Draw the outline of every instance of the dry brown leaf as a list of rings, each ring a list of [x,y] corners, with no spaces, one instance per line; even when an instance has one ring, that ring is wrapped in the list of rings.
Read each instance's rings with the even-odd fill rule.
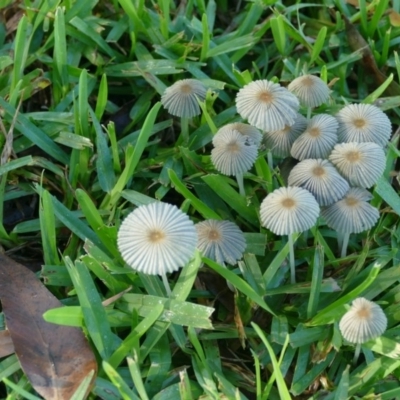
[[[0,357],[5,357],[9,355],[14,353],[14,347],[10,334],[8,330],[3,330],[1,331],[0,332]]]
[[[47,290],[45,286],[36,278],[35,274],[20,264],[15,262],[7,256],[0,254],[0,297],[6,319],[6,324],[14,344],[16,354],[25,373],[36,391],[46,399],[59,400],[70,399],[82,381],[91,371],[95,371],[94,380],[97,370],[97,365],[95,357],[82,331],[78,328],[63,326],[47,323],[42,316],[44,312],[50,309],[63,306],[61,302]]]
[[[392,26],[396,27],[400,27],[400,14],[393,10],[391,10],[389,14],[389,19]]]

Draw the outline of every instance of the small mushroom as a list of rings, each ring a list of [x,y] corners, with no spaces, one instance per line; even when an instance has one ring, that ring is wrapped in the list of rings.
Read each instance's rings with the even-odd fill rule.
[[[371,199],[371,195],[367,190],[360,188],[350,188],[344,198],[321,210],[321,214],[328,226],[343,235],[343,239],[341,248],[341,257],[345,257],[349,238],[351,233],[360,233],[373,227],[379,218],[379,210],[370,205],[367,201]]]
[[[368,104],[350,104],[341,109],[336,115],[336,117],[339,123],[338,134],[339,142],[356,142],[360,143],[365,142],[372,142],[376,143],[382,147],[386,145],[391,135],[392,130],[391,123],[387,115],[376,106]]]
[[[364,188],[369,188],[374,185],[383,173],[385,169],[386,159],[384,151],[378,144],[370,142],[360,143],[351,142],[349,143],[341,143],[336,145],[329,157],[329,160],[333,163],[340,173],[352,186],[356,186]]]
[[[265,132],[263,136],[263,141],[266,147],[271,151],[273,155],[284,158],[290,156],[291,148],[294,142],[305,130],[307,126],[307,119],[298,113],[296,119],[293,125],[285,125],[284,129],[273,131]]]
[[[117,237],[118,248],[125,262],[136,271],[151,275],[161,275],[169,295],[170,293],[169,285],[166,277],[166,273],[175,271],[187,264],[194,254],[197,243],[197,232],[195,226],[188,216],[175,206],[167,203],[155,202],[150,204],[140,206],[130,213],[123,221],[119,229]]]
[[[338,122],[336,120],[333,116],[326,114],[319,114],[310,119],[306,129],[294,142],[291,149],[291,155],[298,160],[324,158],[328,157],[338,140],[337,135]]]
[[[259,130],[255,127],[245,123],[235,122],[237,123],[232,123],[225,125],[219,129],[214,137],[213,141],[213,145],[217,147],[219,138],[223,137],[223,135],[218,135],[227,131],[237,131],[244,136],[249,136],[253,141],[256,146],[259,147],[262,139],[262,135]]]
[[[299,98],[301,103],[306,106],[309,110],[308,115],[308,120],[311,112],[311,109],[319,106],[324,103],[326,103],[329,97],[330,90],[327,84],[320,78],[316,76],[307,74],[294,79],[288,86],[288,89],[293,93]]]
[[[356,349],[354,359],[354,364],[357,360],[361,349],[361,344],[378,337],[384,333],[387,327],[387,318],[381,307],[377,304],[362,297],[360,297],[353,300],[351,308],[344,314],[339,323],[339,328],[344,339],[351,343],[356,343]]]
[[[284,129],[285,125],[293,125],[297,116],[297,112],[299,107],[299,101],[296,96],[280,85],[267,80],[256,80],[242,87],[237,94],[236,99],[236,105],[238,113],[252,125],[260,129],[267,131],[272,131]]]
[[[343,198],[350,188],[348,182],[341,176],[333,165],[329,161],[320,159],[306,159],[294,166],[289,175],[288,182],[289,186],[299,186],[305,188],[313,194],[320,206],[327,206]]]
[[[198,223],[195,225],[198,236],[198,242],[197,247],[205,257],[211,258],[221,265],[225,265],[225,263],[232,265],[236,264],[238,260],[240,260],[246,247],[246,242],[243,233],[236,224],[229,221],[223,221],[210,219]]]
[[[238,184],[240,193],[244,196],[245,194],[243,183],[243,173],[248,171],[253,166],[258,154],[258,150],[257,146],[249,136],[246,136],[234,129],[219,131],[213,138],[214,149],[211,152],[211,160],[217,170],[225,175],[232,175],[236,177]]]
[[[260,208],[260,216],[262,225],[277,235],[288,235],[289,241],[290,255],[291,283],[295,283],[295,266],[294,253],[293,234],[299,232],[305,231],[315,225],[320,211],[319,205],[313,195],[307,190],[300,187],[289,186],[277,189],[268,195],[263,201]]]
[[[203,83],[196,79],[183,79],[176,82],[165,90],[161,98],[161,102],[171,115],[177,116],[181,118],[181,130],[184,143],[187,144],[189,140],[189,119],[200,114],[201,110],[197,100],[205,101],[207,90]]]

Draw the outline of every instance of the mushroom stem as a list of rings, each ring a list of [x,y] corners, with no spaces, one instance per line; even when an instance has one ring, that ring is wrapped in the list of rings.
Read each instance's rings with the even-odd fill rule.
[[[311,118],[311,107],[308,107],[307,112],[307,120],[308,122]]]
[[[351,233],[345,233],[342,239],[341,254],[341,258],[347,257],[346,256],[347,250],[350,234]]]
[[[289,234],[288,237],[289,241],[290,261],[290,267],[291,279],[291,283],[294,284],[296,283],[295,272],[295,262],[294,249],[293,234]]]
[[[171,293],[172,294],[170,286],[167,278],[165,273],[161,275],[163,283],[165,287],[166,292],[168,297],[171,297]]]
[[[245,197],[245,192],[244,188],[243,175],[242,173],[238,173],[236,176],[237,184],[238,182],[239,191],[240,195],[244,197]]]
[[[268,149],[267,155],[267,159],[270,170],[273,171],[274,166],[273,165],[273,160],[272,153],[270,149]]]
[[[181,117],[181,133],[183,145],[187,146],[189,142],[189,118]]]
[[[353,360],[353,365],[356,365],[361,349],[361,343],[357,343],[355,350],[355,352]]]

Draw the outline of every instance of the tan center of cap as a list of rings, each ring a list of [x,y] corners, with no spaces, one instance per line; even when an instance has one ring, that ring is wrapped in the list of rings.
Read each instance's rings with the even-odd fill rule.
[[[148,233],[148,238],[150,242],[154,243],[158,243],[163,241],[165,237],[165,233],[159,230],[153,230]]]
[[[353,122],[354,126],[358,128],[364,128],[367,123],[365,119],[361,118],[356,118],[358,119],[354,119]]]
[[[273,95],[268,91],[264,90],[258,94],[258,99],[262,102],[268,104],[270,104],[271,103],[273,99]]]
[[[219,231],[215,229],[210,229],[208,233],[208,239],[211,241],[219,241],[221,236]]]
[[[287,198],[283,200],[281,204],[282,204],[282,206],[289,209],[294,207],[296,203],[292,198]]]
[[[321,167],[323,166],[318,166],[314,168],[313,168],[312,172],[314,176],[320,177],[326,174],[325,168]]]
[[[181,85],[180,89],[183,94],[188,94],[192,93],[193,90],[191,85],[187,83],[186,83],[182,85]]]
[[[361,160],[361,153],[358,151],[348,151],[345,155],[346,160],[352,163],[353,163],[357,162]]]

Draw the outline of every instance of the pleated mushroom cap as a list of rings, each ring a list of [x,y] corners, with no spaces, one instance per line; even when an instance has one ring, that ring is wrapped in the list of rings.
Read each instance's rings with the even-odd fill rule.
[[[298,114],[294,123],[292,126],[286,125],[283,129],[264,133],[263,138],[266,147],[271,150],[272,154],[276,156],[284,158],[290,156],[291,147],[296,139],[306,130],[307,124],[307,119],[300,114]]]
[[[336,117],[339,123],[338,134],[339,142],[373,142],[383,147],[387,144],[391,135],[392,129],[390,120],[385,113],[375,106],[367,104],[350,104],[339,111]]]
[[[255,127],[248,124],[238,122],[234,123],[228,124],[220,128],[216,134],[213,139],[213,146],[217,146],[220,138],[225,136],[219,134],[226,132],[235,130],[244,136],[249,136],[253,141],[257,147],[259,147],[262,139],[262,135],[259,130]]]
[[[301,103],[306,106],[312,108],[317,107],[324,103],[326,103],[329,97],[330,91],[329,87],[323,80],[316,76],[307,74],[299,77],[293,80],[288,86],[288,90],[295,94],[299,98]]]
[[[374,226],[379,218],[379,211],[366,201],[370,199],[369,192],[361,188],[350,188],[350,189],[344,198],[321,210],[321,215],[327,223],[327,225],[338,232],[345,233],[359,233],[369,229]]]
[[[236,100],[236,105],[238,113],[252,125],[260,129],[267,131],[274,131],[284,129],[285,125],[293,125],[297,116],[297,112],[299,107],[299,101],[296,96],[280,85],[267,80],[256,80],[246,85],[237,93]]]
[[[385,169],[386,159],[384,151],[378,144],[370,142],[360,143],[351,142],[349,143],[341,143],[336,145],[329,157],[329,159],[335,166],[343,177],[353,186],[358,186],[364,188],[369,188],[374,185],[383,173]]]
[[[262,225],[277,235],[287,235],[298,232],[302,232],[314,226],[317,220],[320,210],[318,203],[312,194],[307,190],[300,187],[289,187],[291,186],[277,189],[268,195],[263,201],[260,208],[260,216]]]
[[[226,263],[233,265],[242,258],[246,246],[246,242],[242,231],[233,223],[229,221],[222,221],[209,219],[195,225],[198,235],[198,243],[197,248],[201,251],[204,256],[212,259],[222,265]]]
[[[337,133],[338,123],[335,118],[327,114],[320,114],[311,118],[304,133],[301,134],[294,142],[291,149],[291,156],[299,160],[310,159],[327,158],[337,142]]]
[[[117,238],[118,248],[125,262],[133,269],[151,275],[163,275],[177,270],[186,264],[193,257],[197,243],[197,232],[193,223],[186,214],[173,205],[160,202],[155,202],[148,205],[142,205],[130,213],[123,221],[118,232]]]
[[[327,206],[343,198],[349,189],[349,183],[341,176],[333,165],[329,161],[320,159],[306,159],[294,166],[289,175],[288,182],[289,186],[299,186],[305,188],[313,194],[320,206]]]
[[[213,143],[218,143],[211,152],[211,160],[217,170],[223,174],[236,176],[237,175],[248,171],[253,166],[258,154],[257,146],[249,136],[245,136],[236,130],[227,130],[217,133],[214,137]]]
[[[161,98],[161,102],[171,115],[186,118],[191,118],[201,113],[200,107],[198,103],[197,98],[202,101],[204,101],[206,96],[207,90],[203,83],[201,81],[194,79],[184,79],[176,82],[165,90]]]
[[[349,311],[344,314],[339,323],[339,328],[344,339],[351,343],[364,343],[380,336],[384,333],[387,327],[387,318],[381,307],[377,304],[362,297],[361,297],[354,300]]]

